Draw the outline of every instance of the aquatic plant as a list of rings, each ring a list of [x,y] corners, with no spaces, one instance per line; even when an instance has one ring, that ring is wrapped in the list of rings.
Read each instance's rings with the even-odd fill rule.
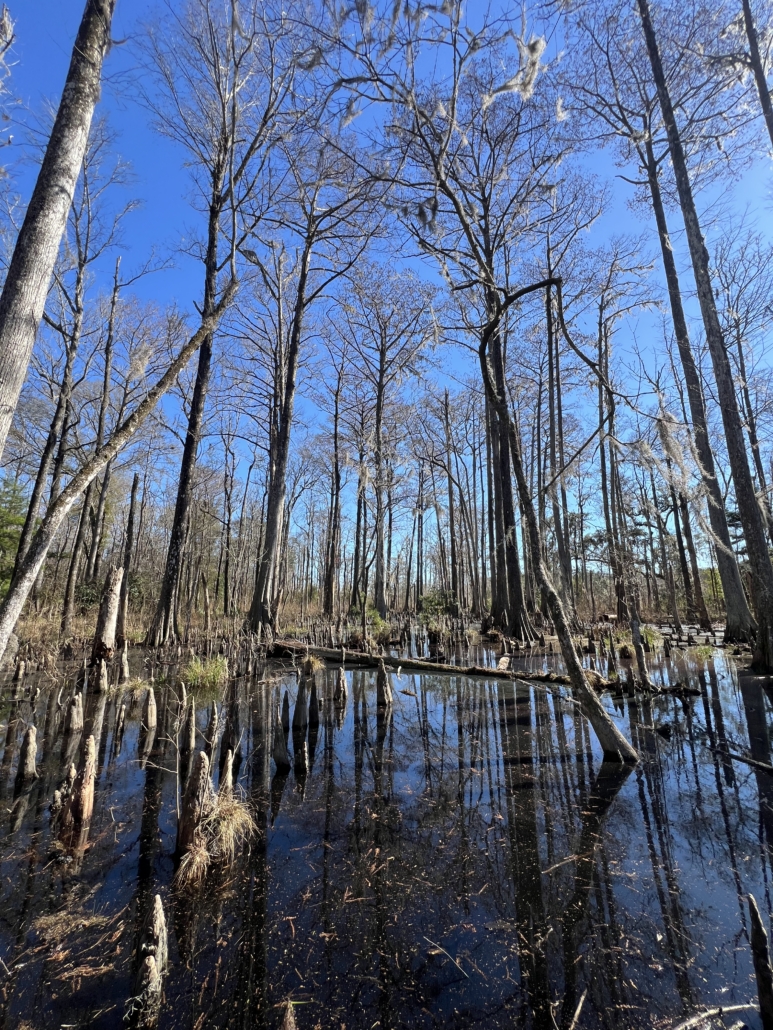
[[[228,679],[228,664],[226,656],[218,655],[211,658],[202,658],[195,656],[182,668],[180,676],[190,692],[194,692],[200,701],[209,700],[219,698],[221,689]]]

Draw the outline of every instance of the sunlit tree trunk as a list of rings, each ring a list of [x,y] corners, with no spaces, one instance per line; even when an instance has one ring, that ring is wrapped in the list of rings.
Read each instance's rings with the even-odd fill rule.
[[[3,452],[13,416],[26,375],[38,326],[41,320],[54,266],[86,149],[94,109],[99,99],[102,64],[110,44],[110,36],[115,0],[87,0],[54,124],[27,211],[17,239],[0,298],[0,457]]]
[[[766,528],[749,467],[732,372],[716,308],[708,257],[695,205],[687,165],[651,19],[648,0],[637,0],[644,35],[669,143],[669,147],[686,233],[707,342],[713,365],[728,454],[738,507],[749,557],[750,575],[757,625],[757,665],[769,669],[773,668],[773,568],[768,550]]]
[[[747,602],[737,562],[731,544],[722,492],[717,478],[713,453],[709,440],[707,419],[703,394],[691,347],[678,276],[660,188],[657,165],[651,143],[647,142],[645,162],[653,209],[656,220],[676,341],[684,374],[694,440],[700,466],[700,472],[707,495],[709,524],[716,540],[717,566],[725,599],[726,613],[725,641],[747,641],[751,639],[756,627]]]

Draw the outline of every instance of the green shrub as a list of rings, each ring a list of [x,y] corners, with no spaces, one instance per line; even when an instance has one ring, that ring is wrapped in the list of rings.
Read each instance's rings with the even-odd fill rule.
[[[420,603],[420,609],[422,620],[430,629],[439,628],[440,619],[444,616],[453,614],[454,608],[453,596],[449,591],[435,590],[421,596]]]

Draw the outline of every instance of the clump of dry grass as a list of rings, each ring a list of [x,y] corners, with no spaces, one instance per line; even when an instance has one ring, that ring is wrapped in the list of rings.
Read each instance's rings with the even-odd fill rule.
[[[201,886],[206,878],[211,862],[211,857],[206,838],[200,830],[196,835],[194,842],[188,849],[182,859],[175,876],[175,882],[180,887],[196,887]]]
[[[238,847],[255,832],[256,826],[248,807],[244,801],[232,794],[230,797],[219,798],[212,815],[208,817],[207,822],[212,821],[212,837],[214,844],[214,853],[217,859],[225,864],[232,864]]]
[[[246,802],[231,791],[218,796],[213,793],[210,802],[204,813],[193,843],[182,858],[175,877],[175,883],[181,889],[199,887],[204,883],[211,868],[216,865],[229,866],[235,859],[237,851],[256,830],[256,825]]]
[[[319,670],[325,667],[325,663],[318,657],[314,655],[306,655],[302,665],[302,673],[306,676],[312,676]]]

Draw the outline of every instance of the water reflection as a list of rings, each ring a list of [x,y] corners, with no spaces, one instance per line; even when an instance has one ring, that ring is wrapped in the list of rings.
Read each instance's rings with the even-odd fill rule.
[[[9,812],[0,842],[3,881],[0,953],[6,966],[0,1025],[117,1027],[132,987],[138,937],[156,893],[163,897],[170,931],[170,968],[159,1026],[273,1028],[291,998],[299,1028],[516,1027],[542,1029],[673,1026],[705,1004],[742,1004],[755,995],[747,938],[745,895],[751,890],[770,912],[773,775],[730,757],[740,754],[770,766],[771,687],[767,681],[743,673],[720,655],[714,663],[685,658],[654,665],[653,678],[660,686],[682,682],[698,692],[650,696],[624,690],[605,701],[644,758],[634,769],[604,763],[576,706],[562,687],[457,676],[392,674],[393,706],[377,707],[375,672],[348,670],[345,693],[336,667],[297,680],[270,669],[231,682],[217,711],[199,707],[195,748],[235,752],[234,772],[255,813],[258,831],[231,870],[216,870],[198,895],[173,892],[177,781],[187,762],[177,698],[157,686],[158,724],[153,732],[142,729],[141,706],[130,697],[84,694],[85,732],[64,733],[70,693],[42,683],[37,708],[5,691],[1,727],[0,791]],[[97,750],[97,794],[87,839],[69,848],[52,833],[47,808],[56,788],[93,734]],[[38,779],[14,794],[21,738],[38,713]],[[271,761],[279,738],[292,757],[280,772]]]

